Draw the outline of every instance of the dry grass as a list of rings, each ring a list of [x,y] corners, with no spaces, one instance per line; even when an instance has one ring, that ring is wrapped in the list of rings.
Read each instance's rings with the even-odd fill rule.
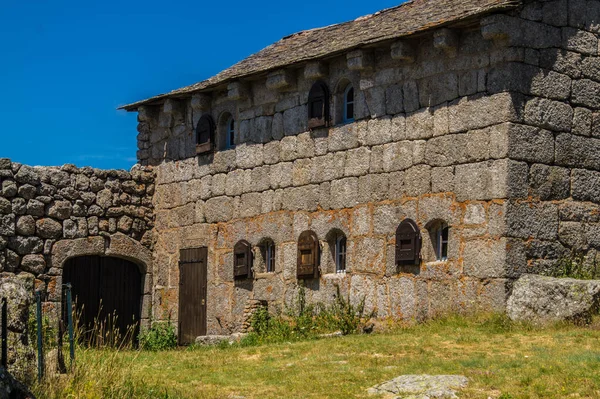
[[[236,346],[225,348],[192,348],[163,352],[79,350],[75,373],[66,379],[50,381],[36,389],[40,398],[249,398],[364,398],[368,387],[403,374],[465,374],[470,380],[469,387],[461,393],[460,398],[546,398],[600,398],[600,329],[596,327],[555,326],[543,329],[514,325],[498,315],[484,318],[468,319],[454,317],[409,327],[396,327],[386,333],[248,347]]]

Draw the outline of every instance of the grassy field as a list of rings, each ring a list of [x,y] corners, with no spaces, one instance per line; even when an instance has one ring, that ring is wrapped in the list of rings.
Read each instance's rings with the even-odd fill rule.
[[[512,324],[499,315],[475,319],[454,317],[409,327],[394,326],[384,333],[242,347],[238,345],[225,348],[190,348],[164,352],[79,350],[74,372],[69,376],[50,380],[35,389],[40,398],[286,398],[367,398],[366,388],[403,374],[463,374],[470,379],[469,387],[461,392],[460,398],[546,398],[600,398],[600,325],[597,321],[592,327],[558,326],[542,329]]]

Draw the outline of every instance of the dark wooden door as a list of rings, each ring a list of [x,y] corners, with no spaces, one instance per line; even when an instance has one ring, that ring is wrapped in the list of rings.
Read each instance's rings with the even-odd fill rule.
[[[207,329],[206,321],[207,277],[207,247],[202,248],[182,249],[180,252],[180,274],[179,297],[179,344],[184,345],[193,343],[198,336],[206,335]]]
[[[137,265],[129,261],[120,258],[93,256],[84,256],[71,259],[66,262],[63,272],[63,283],[72,283],[72,294],[79,317],[79,326],[90,339],[94,338],[92,332],[95,328],[97,335],[100,324],[105,332],[103,339],[121,338],[127,337],[135,339],[139,331],[139,324],[141,309],[141,290],[142,276]],[[113,342],[118,344],[121,339],[115,339]],[[118,332],[119,336],[110,333],[111,331]]]

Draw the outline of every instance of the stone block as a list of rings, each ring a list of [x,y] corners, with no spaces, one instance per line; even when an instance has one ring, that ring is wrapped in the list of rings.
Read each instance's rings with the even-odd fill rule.
[[[593,138],[589,138],[567,134],[561,134],[556,137],[555,146],[555,161],[557,165],[577,167],[600,170],[600,140]]]
[[[412,80],[404,81],[403,88],[403,92],[404,108],[405,112],[413,112],[419,109],[420,105],[419,98],[419,89],[416,81]]]
[[[348,124],[337,127],[332,127],[329,131],[329,136],[328,145],[329,151],[339,151],[354,148],[358,146],[358,133],[360,124],[362,123],[366,124],[366,122],[356,122],[352,124]]]
[[[368,174],[359,178],[358,185],[359,190],[358,197],[358,203],[379,202],[388,199],[389,187],[388,174]]]
[[[404,189],[407,196],[417,196],[431,192],[431,167],[427,165],[417,165],[405,171],[404,176]]]
[[[319,79],[325,77],[328,73],[328,68],[326,63],[316,61],[314,62],[310,62],[305,66],[304,71],[304,78],[307,80],[314,80]]]
[[[292,71],[287,69],[281,69],[270,73],[267,77],[266,81],[266,85],[267,89],[272,90],[288,90],[291,88],[295,87],[295,77]]]
[[[449,166],[447,167],[436,167],[432,168],[431,173],[432,193],[444,192],[450,192],[454,191],[454,166]]]
[[[371,151],[365,147],[361,147],[356,149],[350,150],[346,152],[346,156],[344,174],[346,177],[351,176],[361,176],[367,174],[369,170],[370,162],[370,155]]]
[[[364,70],[369,69],[374,65],[374,61],[373,54],[366,50],[359,49],[350,52],[346,54],[347,62],[347,66],[349,70],[354,71],[360,71]]]
[[[552,132],[546,130],[524,125],[510,124],[508,127],[508,156],[513,159],[521,160],[531,162],[536,162],[548,164],[552,164],[554,160],[554,136]]]
[[[385,274],[385,267],[384,254],[385,242],[382,238],[361,237],[355,238],[355,250],[352,259],[352,269],[354,273],[371,273],[381,275]]]
[[[406,114],[406,139],[426,139],[433,136],[434,119],[432,109],[428,108],[411,114]]]
[[[391,123],[392,119],[389,117],[382,117],[384,118],[372,119],[365,123],[358,124],[358,136],[359,144],[369,146],[389,143],[391,140]]]
[[[302,105],[283,111],[283,129],[284,135],[288,136],[295,135],[299,133],[304,132],[308,130],[308,111],[306,106]]]
[[[585,108],[575,108],[574,111],[572,127],[571,132],[573,134],[585,136],[590,136],[592,131],[592,112]]]
[[[319,186],[315,185],[307,185],[309,186],[286,188],[282,198],[282,208],[286,210],[295,211],[301,210],[308,211],[312,211],[316,210],[319,202]]]
[[[596,203],[600,203],[600,173],[598,172],[581,169],[573,169],[571,173],[571,194],[574,200],[583,201],[588,201]]]
[[[450,133],[455,133],[482,128],[510,121],[517,121],[520,119],[514,107],[512,95],[508,93],[500,93],[492,95],[479,95],[471,97],[462,98],[449,104],[449,129]]]
[[[269,171],[270,177],[270,184],[272,189],[283,188],[288,187],[292,185],[293,169],[293,163],[289,162],[284,162],[272,165],[271,166]]]
[[[451,101],[459,97],[459,86],[458,75],[455,73],[446,73],[419,80],[419,100],[421,107],[429,107],[438,105],[448,101]]]
[[[331,184],[330,192],[331,194],[331,201],[330,206],[332,209],[349,208],[358,205],[358,178],[354,177],[349,177],[339,180],[334,180]]]
[[[484,239],[478,240],[466,241],[464,245],[463,256],[463,267],[465,275],[472,277],[483,278],[494,278],[505,277],[507,273],[507,258],[506,254],[507,250],[507,238],[501,238],[496,240],[488,240]]]
[[[562,47],[568,50],[590,55],[598,55],[598,38],[593,33],[569,27],[562,27]]]
[[[556,239],[558,231],[558,208],[556,204],[546,202],[534,203],[519,203],[511,201],[507,204],[506,217],[509,236],[526,239],[533,238],[550,240]]]
[[[559,200],[568,198],[570,195],[570,173],[569,169],[538,164],[535,164],[530,167],[529,176],[530,187],[532,191],[532,195],[542,200]]]
[[[231,197],[215,197],[210,199],[206,201],[205,208],[205,213],[206,219],[208,223],[224,222],[230,220],[233,215],[233,201]]]
[[[573,103],[591,108],[596,110],[600,108],[600,83],[587,79],[582,79],[573,82],[572,89],[572,98]]]
[[[413,63],[416,57],[416,52],[414,48],[411,43],[405,40],[399,40],[391,44],[391,58],[395,60],[402,61],[408,63]]]
[[[534,98],[525,104],[525,108],[524,119],[526,123],[536,126],[554,131],[570,131],[573,118],[573,110],[570,105],[562,102],[549,100],[542,98]]]

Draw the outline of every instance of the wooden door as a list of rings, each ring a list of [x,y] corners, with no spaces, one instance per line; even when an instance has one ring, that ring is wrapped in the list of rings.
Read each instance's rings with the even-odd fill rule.
[[[196,337],[206,335],[207,330],[206,315],[207,303],[206,305],[207,293],[207,247],[202,248],[182,249],[180,252],[180,273],[179,296],[179,343],[182,345],[190,344],[195,342]]]
[[[103,339],[109,339],[117,345],[124,338],[136,340],[138,335],[141,308],[142,276],[137,265],[129,261],[120,258],[93,256],[83,256],[68,260],[65,264],[63,272],[63,283],[71,283],[73,300],[75,301],[80,331],[86,340],[99,339],[94,336],[100,333]]]

